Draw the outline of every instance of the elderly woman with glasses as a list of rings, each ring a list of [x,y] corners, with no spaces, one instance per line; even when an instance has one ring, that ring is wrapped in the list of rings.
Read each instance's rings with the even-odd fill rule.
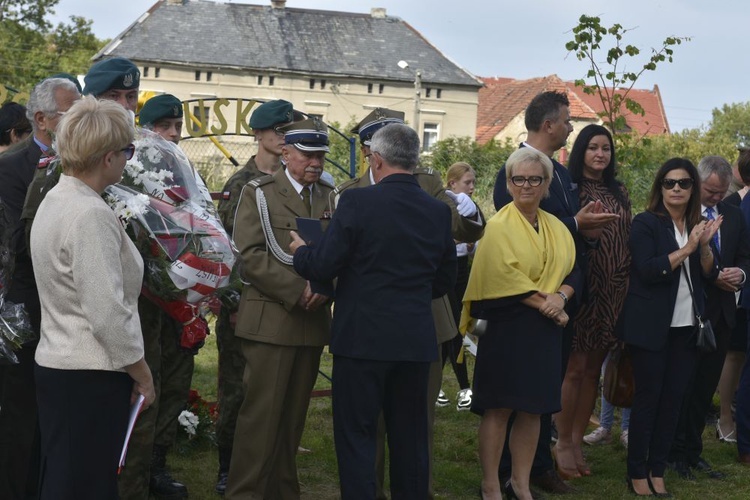
[[[472,318],[487,319],[487,331],[480,340],[475,368],[472,410],[482,416],[479,431],[479,455],[483,473],[482,496],[486,499],[501,499],[498,469],[509,417],[515,412],[509,442],[512,459],[512,476],[505,488],[509,495],[530,500],[529,477],[539,435],[540,415],[560,411],[562,330],[569,320],[564,307],[582,283],[582,275],[575,266],[575,246],[569,230],[554,216],[538,208],[542,198],[548,195],[554,167],[548,157],[532,148],[521,148],[512,154],[506,162],[507,188],[513,200],[488,221],[484,236],[475,256],[463,304],[461,332],[469,331]]]
[[[673,440],[684,395],[696,361],[695,326],[704,306],[704,281],[718,273],[710,244],[721,223],[721,216],[709,222],[701,219],[700,178],[694,165],[688,159],[672,158],[662,165],[657,173],[650,193],[647,210],[637,215],[633,220],[629,244],[632,259],[629,286],[622,314],[619,332],[631,351],[635,389],[630,421],[627,466],[628,486],[637,495],[667,497],[664,476],[668,454]]]
[[[74,104],[61,120],[57,130],[57,145],[63,168],[59,183],[51,189],[40,206],[31,231],[31,253],[42,307],[41,336],[36,353],[36,377],[42,454],[40,499],[81,498],[118,498],[117,469],[127,427],[130,405],[143,395],[147,407],[154,400],[152,375],[145,361],[137,305],[142,283],[143,261],[113,212],[100,196],[106,187],[120,181],[127,160],[132,157],[134,132],[128,113],[118,104],[87,97]]]

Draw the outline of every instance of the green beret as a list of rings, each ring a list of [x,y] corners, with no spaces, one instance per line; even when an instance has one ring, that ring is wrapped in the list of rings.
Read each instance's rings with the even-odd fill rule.
[[[88,95],[98,96],[111,89],[122,90],[139,90],[140,71],[132,62],[127,59],[120,57],[114,57],[114,58],[103,60],[94,64],[84,78],[85,85],[83,94]]]
[[[298,120],[303,118],[299,112],[295,112],[292,104],[288,101],[279,99],[266,102],[257,107],[253,112],[248,123],[252,129],[260,130],[274,128],[278,125],[287,123]]]
[[[153,124],[161,119],[168,118],[183,118],[183,109],[182,102],[177,98],[170,94],[162,94],[151,98],[146,101],[141,110],[139,116],[140,125],[143,126]]]
[[[66,79],[74,83],[79,93],[82,93],[82,88],[78,79],[72,75],[68,73],[59,73],[49,76],[48,79],[55,78],[59,78]]]

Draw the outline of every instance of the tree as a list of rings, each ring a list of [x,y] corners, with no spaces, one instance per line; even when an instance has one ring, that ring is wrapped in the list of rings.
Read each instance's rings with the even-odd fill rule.
[[[0,23],[11,22],[20,23],[23,27],[42,31],[46,31],[52,27],[46,18],[49,14],[54,14],[54,8],[59,2],[59,0],[0,0]]]
[[[640,104],[627,96],[644,72],[656,70],[658,65],[665,62],[673,62],[674,47],[691,38],[670,36],[664,39],[659,49],[651,49],[651,55],[646,62],[638,62],[635,72],[624,69],[628,58],[637,58],[641,52],[639,48],[623,41],[624,37],[632,30],[617,23],[608,28],[602,25],[600,17],[583,15],[579,19],[579,24],[572,29],[574,39],[566,43],[566,49],[575,54],[578,60],[585,61],[590,65],[585,78],[576,80],[576,85],[582,87],[585,93],[599,96],[604,110],[601,114],[604,121],[615,134],[627,129],[623,113],[623,106],[632,113],[643,115],[644,111]],[[612,39],[611,48],[603,48],[602,44],[608,44]],[[593,80],[593,83],[587,83],[586,79]]]

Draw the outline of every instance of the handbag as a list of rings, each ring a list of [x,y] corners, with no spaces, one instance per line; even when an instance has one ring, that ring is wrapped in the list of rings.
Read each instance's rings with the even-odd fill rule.
[[[716,338],[710,320],[704,319],[701,316],[698,311],[692,286],[687,272],[687,268],[683,262],[682,267],[685,274],[688,285],[690,291],[693,309],[697,322],[695,328],[695,336],[696,346],[699,351],[707,353],[714,352],[716,349]]]
[[[605,364],[603,387],[602,391],[605,399],[613,405],[618,407],[627,408],[632,406],[635,388],[631,358],[628,350],[624,347],[618,347],[611,351]]]

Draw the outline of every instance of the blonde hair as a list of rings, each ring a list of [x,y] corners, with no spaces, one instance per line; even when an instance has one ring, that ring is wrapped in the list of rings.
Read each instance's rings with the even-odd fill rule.
[[[449,189],[452,181],[458,182],[465,174],[470,172],[476,176],[474,169],[466,162],[457,162],[452,165],[448,168],[446,175],[446,184]]]
[[[131,143],[134,138],[134,130],[130,117],[125,109],[120,105],[112,101],[104,100],[98,100],[92,96],[86,96],[75,103],[63,116],[56,130],[57,148],[64,169],[72,172],[83,173],[92,170],[108,152],[117,151]]]

